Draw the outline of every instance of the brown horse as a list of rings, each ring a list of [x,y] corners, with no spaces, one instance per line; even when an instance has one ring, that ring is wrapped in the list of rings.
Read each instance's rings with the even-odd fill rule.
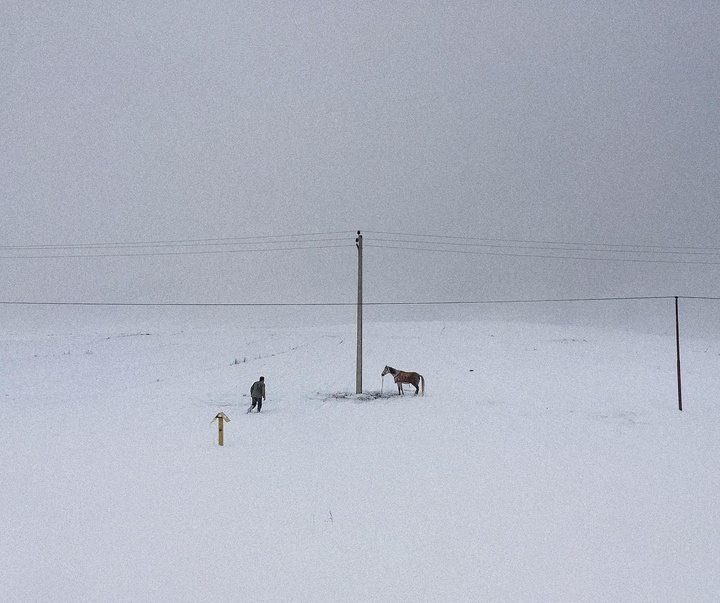
[[[424,395],[425,381],[423,376],[415,372],[400,371],[390,366],[385,366],[381,376],[384,376],[389,373],[393,376],[395,382],[398,386],[398,391],[401,396],[404,392],[402,385],[404,383],[409,383],[415,387],[415,395],[417,395],[420,390],[418,384],[421,383],[422,387],[422,395]]]

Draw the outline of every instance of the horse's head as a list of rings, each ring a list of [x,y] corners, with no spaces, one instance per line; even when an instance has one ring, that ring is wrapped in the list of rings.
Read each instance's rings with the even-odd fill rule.
[[[385,376],[386,374],[391,373],[391,367],[387,366],[386,365],[382,373],[381,372],[381,376]]]

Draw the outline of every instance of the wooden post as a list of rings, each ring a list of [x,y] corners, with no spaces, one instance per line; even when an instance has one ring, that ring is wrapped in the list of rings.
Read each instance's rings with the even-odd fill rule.
[[[676,346],[677,368],[678,401],[678,406],[680,411],[683,411],[682,402],[681,368],[680,351],[679,313],[679,299],[676,295],[675,300],[675,308],[676,330]]]
[[[224,446],[224,421],[231,421],[223,412],[219,412],[215,417],[212,422],[218,419],[218,442],[220,446]]]
[[[358,249],[358,283],[357,306],[357,340],[356,363],[356,394],[362,393],[362,335],[363,291],[362,286],[363,268],[362,264],[363,238],[360,231],[357,232],[356,245]]]

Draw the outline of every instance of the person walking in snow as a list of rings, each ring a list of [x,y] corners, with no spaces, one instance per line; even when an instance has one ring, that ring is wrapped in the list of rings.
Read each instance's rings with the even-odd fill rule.
[[[254,382],[250,388],[250,392],[252,400],[252,404],[247,412],[250,413],[257,405],[257,412],[260,412],[262,407],[262,403],[265,399],[265,385],[264,376],[260,376],[258,381]]]

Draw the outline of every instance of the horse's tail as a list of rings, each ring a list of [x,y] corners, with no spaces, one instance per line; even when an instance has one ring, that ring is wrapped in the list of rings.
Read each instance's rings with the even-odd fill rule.
[[[422,394],[420,395],[424,395],[425,389],[425,381],[423,376],[421,375],[420,375],[422,391]]]

